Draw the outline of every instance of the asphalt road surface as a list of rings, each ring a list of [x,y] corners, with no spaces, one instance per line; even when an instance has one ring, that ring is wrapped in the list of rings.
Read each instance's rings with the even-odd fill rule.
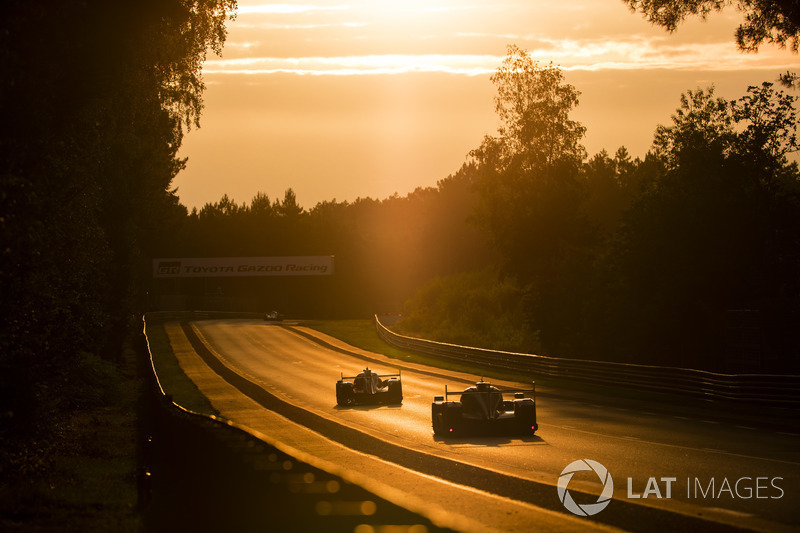
[[[486,505],[507,506],[513,528],[525,532],[549,522],[551,529],[595,527],[639,531],[674,530],[715,530],[800,531],[800,435],[750,427],[745,420],[728,424],[682,412],[671,415],[641,410],[640,406],[614,402],[614,408],[586,395],[572,399],[567,391],[539,390],[537,397],[539,430],[530,437],[490,437],[443,440],[432,436],[430,403],[435,395],[465,388],[480,377],[400,362],[354,348],[297,324],[278,325],[257,320],[200,320],[184,326],[182,332],[195,343],[195,352],[206,352],[253,386],[265,391],[263,405],[297,424],[313,429],[313,435],[296,430],[261,430],[300,448],[320,437],[358,453],[448,487],[423,494],[432,505],[447,508],[458,492],[457,512],[465,516],[465,528],[511,530],[507,524],[485,523],[496,519],[497,511],[487,512]],[[614,495],[607,507],[592,517],[575,517],[561,503],[555,484],[568,464],[589,458],[604,466],[613,479]],[[394,373],[402,366],[403,405],[344,407],[336,406],[335,383],[341,373],[352,376],[366,366],[381,373]],[[580,505],[595,503],[604,485],[593,471],[579,471],[568,484],[569,495]],[[236,411],[226,412],[224,401],[205,391],[222,415],[234,419]],[[526,387],[531,384],[494,381],[499,386]],[[169,332],[174,344],[180,333],[176,327]],[[250,425],[252,413],[237,422]]]

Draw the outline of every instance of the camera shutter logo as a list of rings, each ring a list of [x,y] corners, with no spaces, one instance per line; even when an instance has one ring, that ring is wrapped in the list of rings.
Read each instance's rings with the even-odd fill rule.
[[[579,516],[592,516],[602,511],[610,503],[613,492],[613,481],[611,476],[607,469],[601,464],[595,461],[588,459],[584,459],[575,461],[567,466],[562,472],[558,480],[557,489],[559,498],[568,511]],[[595,472],[603,484],[603,489],[596,503],[579,505],[574,500],[567,489],[569,483],[576,472],[590,470]]]

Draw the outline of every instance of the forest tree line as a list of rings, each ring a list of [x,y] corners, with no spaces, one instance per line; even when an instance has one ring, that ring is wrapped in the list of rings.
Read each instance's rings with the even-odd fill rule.
[[[751,87],[733,102],[716,96],[714,88],[690,90],[681,96],[671,124],[658,126],[649,152],[643,159],[632,157],[624,147],[588,157],[581,141],[586,128],[568,116],[580,97],[557,67],[540,65],[521,49],[512,45],[504,62],[492,78],[497,88],[496,105],[502,127],[470,153],[461,169],[431,187],[381,200],[327,201],[303,210],[291,188],[282,198],[271,199],[262,192],[241,205],[226,196],[174,221],[175,239],[163,250],[172,256],[335,255],[336,275],[304,294],[300,282],[263,281],[257,306],[281,306],[304,316],[367,317],[373,313],[403,312],[398,330],[443,341],[557,356],[696,367],[721,371],[784,371],[800,369],[792,324],[800,317],[800,172],[789,156],[797,150],[795,98],[768,81]],[[223,293],[252,293],[254,285],[218,282]]]
[[[15,475],[34,476],[47,467],[68,415],[87,407],[112,403],[120,379],[122,345],[141,325],[140,288],[145,287],[143,263],[148,265],[164,221],[182,212],[170,182],[186,163],[177,154],[184,132],[197,125],[203,107],[201,66],[209,50],[220,52],[226,34],[225,23],[236,6],[235,0],[5,0],[0,19],[0,193],[0,291],[3,318],[0,330],[0,472],[7,482]]]

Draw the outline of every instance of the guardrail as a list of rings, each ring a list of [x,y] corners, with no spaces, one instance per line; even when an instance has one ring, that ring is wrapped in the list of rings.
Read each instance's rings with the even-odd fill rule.
[[[800,375],[723,374],[691,369],[575,359],[569,359],[467,347],[404,336],[393,332],[383,325],[376,314],[374,320],[379,337],[392,346],[437,357],[441,359],[528,374],[534,377],[545,376],[595,384],[619,386],[634,390],[666,393],[707,400],[740,402],[793,409],[800,409]]]

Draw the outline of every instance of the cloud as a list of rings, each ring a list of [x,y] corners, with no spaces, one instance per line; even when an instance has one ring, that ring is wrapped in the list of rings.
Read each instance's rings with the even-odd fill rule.
[[[378,75],[429,72],[437,72],[470,76],[483,75],[493,72],[502,61],[502,57],[491,55],[452,55],[438,54],[418,55],[391,54],[330,57],[311,57],[289,58],[261,57],[224,60],[212,60],[205,63],[204,74],[227,74],[264,75],[279,73],[288,73],[300,75]]]
[[[543,63],[553,63],[565,70],[634,70],[663,69],[716,71],[750,69],[786,69],[795,67],[787,63],[785,54],[742,54],[730,43],[677,44],[667,45],[663,37],[633,37],[626,39],[567,40],[537,39],[529,52],[533,58]],[[231,59],[208,60],[203,71],[209,75],[266,75],[280,73],[303,75],[350,76],[355,75],[382,75],[435,72],[469,76],[492,74],[501,64],[504,57],[490,54],[370,54],[359,55],[289,57],[250,57]]]
[[[370,25],[366,22],[351,21],[351,22],[344,21],[333,23],[292,23],[264,22],[244,23],[238,24],[239,28],[246,29],[271,30],[311,30],[342,27],[345,28],[358,28]]]
[[[555,64],[566,70],[673,69],[677,70],[796,69],[796,59],[780,51],[765,49],[755,56],[738,52],[728,29],[704,24],[685,24],[679,34],[668,34],[631,15],[622,3],[602,7],[594,0],[550,0],[533,3],[525,0],[507,0],[501,4],[486,5],[465,3],[461,0],[407,0],[401,3],[375,0],[310,0],[306,3],[272,3],[261,0],[240,0],[239,17],[232,25],[228,45],[232,57],[206,62],[205,73],[209,75],[267,75],[279,73],[335,76],[400,74],[414,72],[441,72],[472,77],[493,72],[501,63],[506,44],[514,43],[528,49],[533,57],[542,62]],[[724,18],[714,17],[719,24],[725,22]]]
[[[237,15],[270,14],[293,14],[319,12],[338,11],[349,10],[351,6],[345,5],[334,5],[330,6],[314,5],[280,4],[257,4],[255,5],[240,5],[237,10]]]

